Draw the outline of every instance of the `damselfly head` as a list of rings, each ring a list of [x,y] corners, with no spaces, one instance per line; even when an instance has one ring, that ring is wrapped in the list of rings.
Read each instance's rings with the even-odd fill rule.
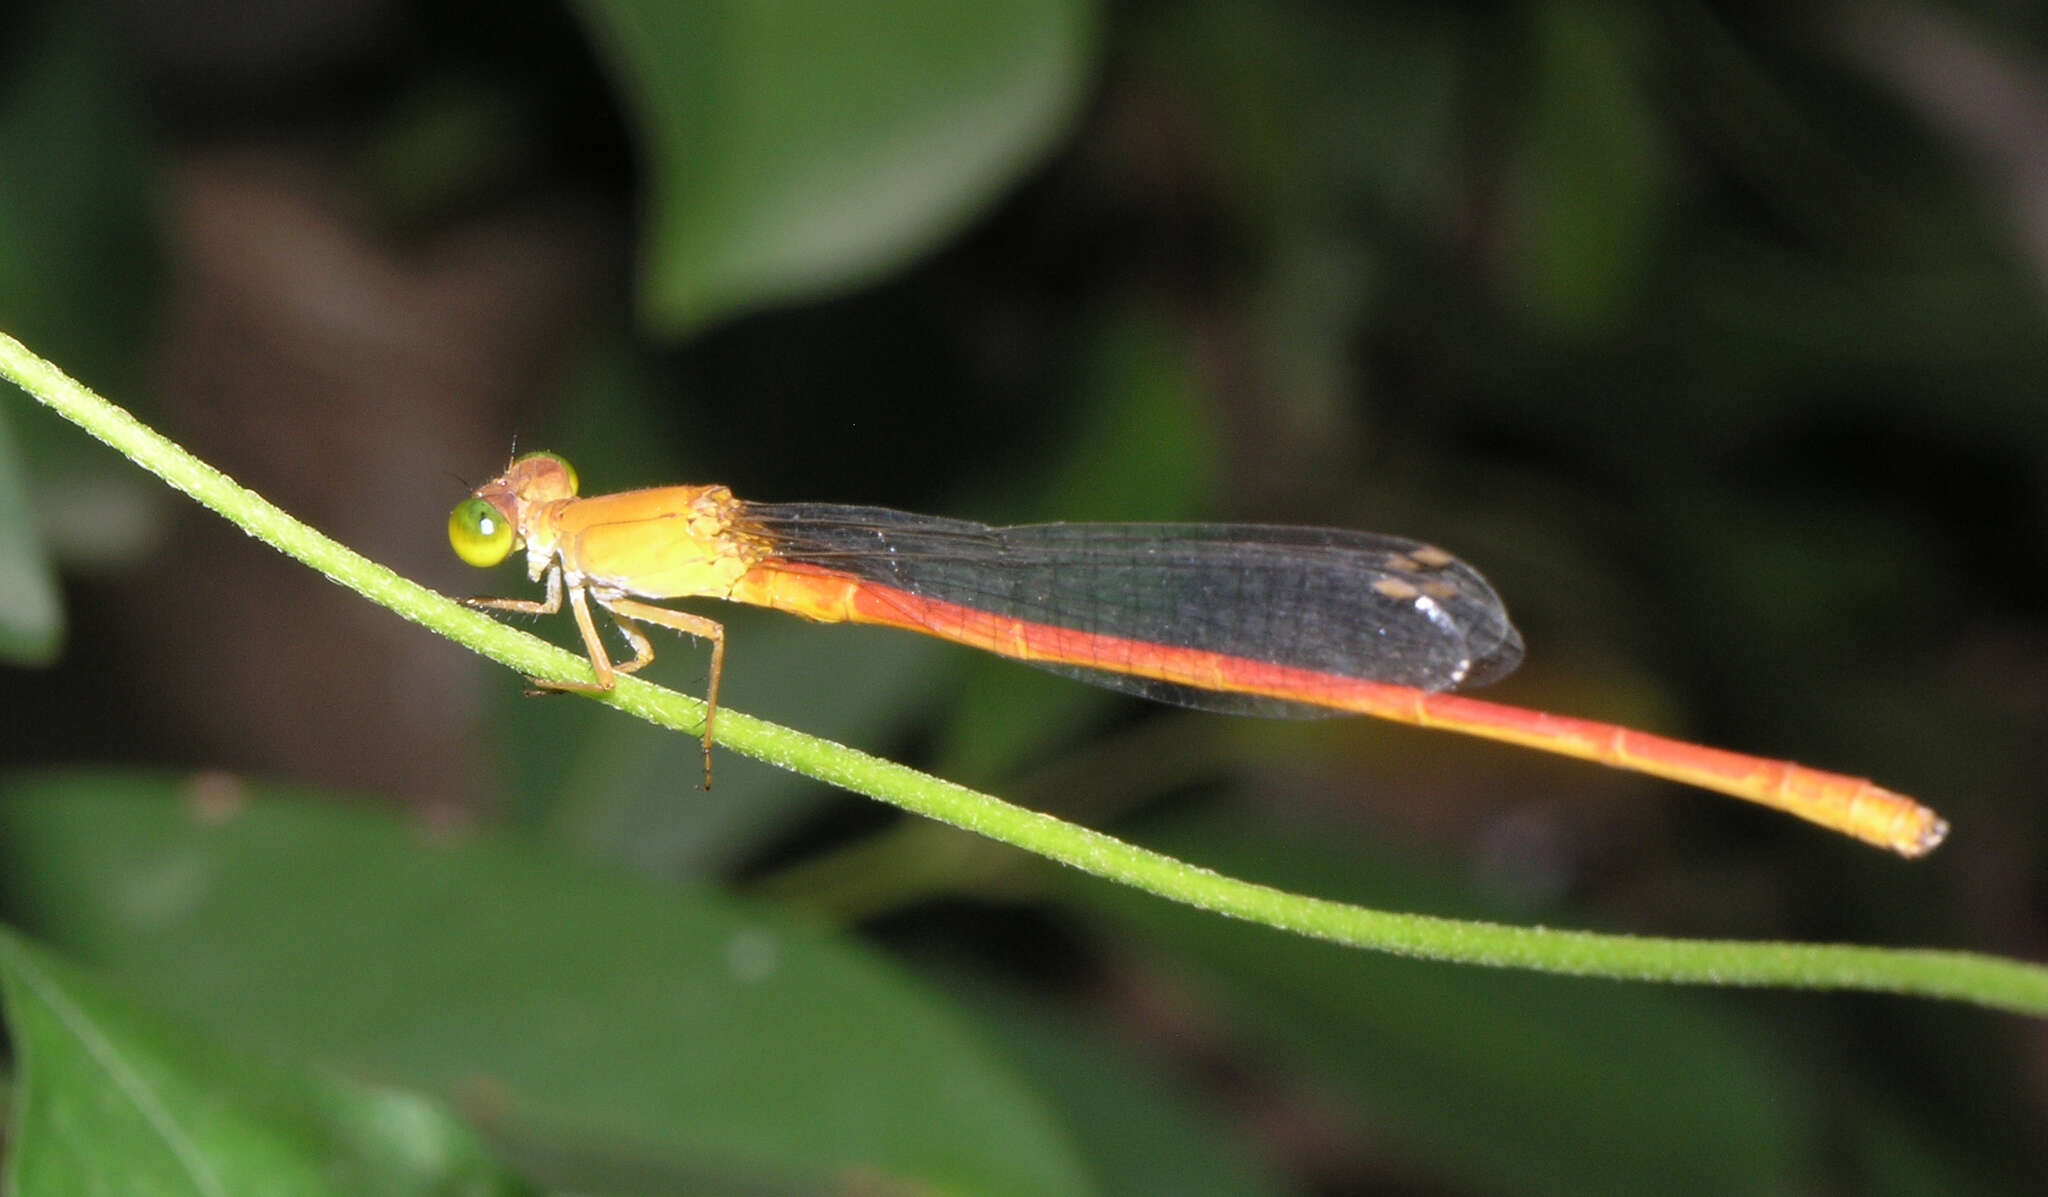
[[[575,469],[559,455],[542,452],[520,456],[510,463],[503,474],[479,487],[451,513],[448,527],[451,546],[463,561],[479,567],[494,567],[523,544],[529,515],[540,505],[574,499],[579,485]]]

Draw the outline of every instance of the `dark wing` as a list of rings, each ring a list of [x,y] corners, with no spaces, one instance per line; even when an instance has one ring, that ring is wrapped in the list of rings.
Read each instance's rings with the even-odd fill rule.
[[[874,508],[813,504],[747,504],[746,520],[779,545],[779,558],[845,572],[896,590],[1038,623],[1116,638],[1182,646],[1341,676],[1435,690],[1488,684],[1512,671],[1521,660],[1522,644],[1497,594],[1473,568],[1434,547],[1392,536],[1329,529],[1254,525],[1158,524],[1054,524],[996,527]],[[1102,669],[1044,666],[1096,684],[1196,708],[1280,715],[1329,715],[1321,708],[1222,691],[1208,691]]]

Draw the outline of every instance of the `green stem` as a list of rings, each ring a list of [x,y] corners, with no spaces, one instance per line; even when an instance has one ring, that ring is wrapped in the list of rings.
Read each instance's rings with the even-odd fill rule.
[[[1968,952],[1785,943],[1651,938],[1522,927],[1374,910],[1292,893],[1229,878],[833,743],[730,711],[720,711],[717,740],[727,748],[1170,900],[1337,943],[1423,958],[1591,976],[1683,983],[1886,991],[1970,1002],[2029,1014],[2048,1015],[2048,967]],[[323,536],[75,382],[5,334],[0,334],[0,371],[40,401],[259,539],[379,604],[523,674],[555,679],[588,678],[588,662],[405,579]],[[620,677],[617,688],[597,700],[688,735],[701,728],[702,702],[630,677]]]

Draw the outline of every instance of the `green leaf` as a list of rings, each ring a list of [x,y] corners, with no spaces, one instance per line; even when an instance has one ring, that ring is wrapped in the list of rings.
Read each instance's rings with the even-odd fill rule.
[[[0,329],[54,347],[78,372],[127,390],[141,376],[140,357],[148,337],[162,263],[157,234],[157,167],[108,38],[105,21],[88,6],[48,6],[40,29],[35,18],[10,22],[9,34],[33,31],[33,37],[7,45],[7,69],[0,77],[0,230]]]
[[[1088,885],[1073,891],[1153,952],[1177,960],[1215,1009],[1256,1051],[1336,1102],[1397,1154],[1476,1192],[1541,1195],[1767,1192],[1796,1188],[1803,1144],[1811,1144],[1822,1122],[1798,1078],[1813,1073],[1807,1063],[1778,1059],[1705,1004],[1682,995],[1620,986],[1591,986],[1526,974],[1437,968],[1388,956],[1356,954]],[[1389,852],[1276,832],[1244,818],[1188,818],[1146,842],[1227,873],[1383,905],[1499,915]]]
[[[25,1196],[62,1193],[182,1194],[281,1193],[476,1194],[526,1192],[526,1187],[487,1159],[468,1131],[423,1099],[292,1073],[241,1051],[231,1051],[133,1002],[15,934],[0,928],[0,990],[21,1072],[12,1112],[4,1190]]]
[[[436,839],[382,816],[248,792],[221,778],[189,788],[202,802],[174,802],[188,787],[128,776],[70,776],[16,784],[0,800],[0,871],[11,902],[40,932],[178,1012],[273,1051],[466,1101],[533,1173],[569,1187],[592,1187],[594,1172],[662,1178],[658,1190],[752,1181],[822,1184],[856,1174],[962,1193],[1054,1194],[1086,1191],[1078,1159],[1038,1102],[955,1014],[892,967],[819,930],[703,890],[655,886],[492,838]]]
[[[1066,1114],[1076,1138],[1102,1178],[1102,1191],[1125,1197],[1264,1197],[1289,1191],[1281,1177],[1253,1156],[1241,1126],[1234,1131],[1217,1110],[1206,1110],[1116,1039],[1075,1019],[1058,1017],[991,989],[966,992],[967,1003],[982,1010],[991,1032],[1008,1045],[1011,1057]]]
[[[0,406],[0,659],[15,664],[43,664],[55,659],[63,642],[64,622],[55,576],[37,528],[22,463],[7,410]]]
[[[0,70],[0,255],[0,328],[58,346],[78,369],[110,383],[136,378],[159,271],[153,163],[133,105],[106,45],[105,24],[85,6],[53,6],[10,24],[6,70]],[[69,434],[37,436],[61,424],[0,411],[0,661],[18,665],[48,664],[60,654],[64,635],[63,613],[44,529],[73,513],[77,490],[54,500],[48,492],[51,479],[74,475],[82,446]],[[29,501],[31,492],[41,494],[44,523]]]
[[[1093,33],[1089,0],[886,0],[858,5],[809,0],[765,4],[735,0],[585,0],[581,7],[636,116],[650,190],[641,302],[654,325],[677,334],[742,311],[849,289],[902,264],[958,230],[1035,161],[1064,130],[1082,92]]]

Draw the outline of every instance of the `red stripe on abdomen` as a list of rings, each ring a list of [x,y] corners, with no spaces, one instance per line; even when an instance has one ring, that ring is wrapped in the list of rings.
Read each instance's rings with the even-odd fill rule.
[[[1906,855],[1919,856],[1939,843],[1947,827],[1931,810],[1867,780],[1663,737],[1611,724],[1212,652],[1054,626],[930,598],[817,566],[771,561],[757,566],[741,579],[730,598],[825,622],[853,622],[915,631],[1023,661],[1106,671],[1210,690],[1248,694],[1477,736],[1673,780],[1766,805]]]

